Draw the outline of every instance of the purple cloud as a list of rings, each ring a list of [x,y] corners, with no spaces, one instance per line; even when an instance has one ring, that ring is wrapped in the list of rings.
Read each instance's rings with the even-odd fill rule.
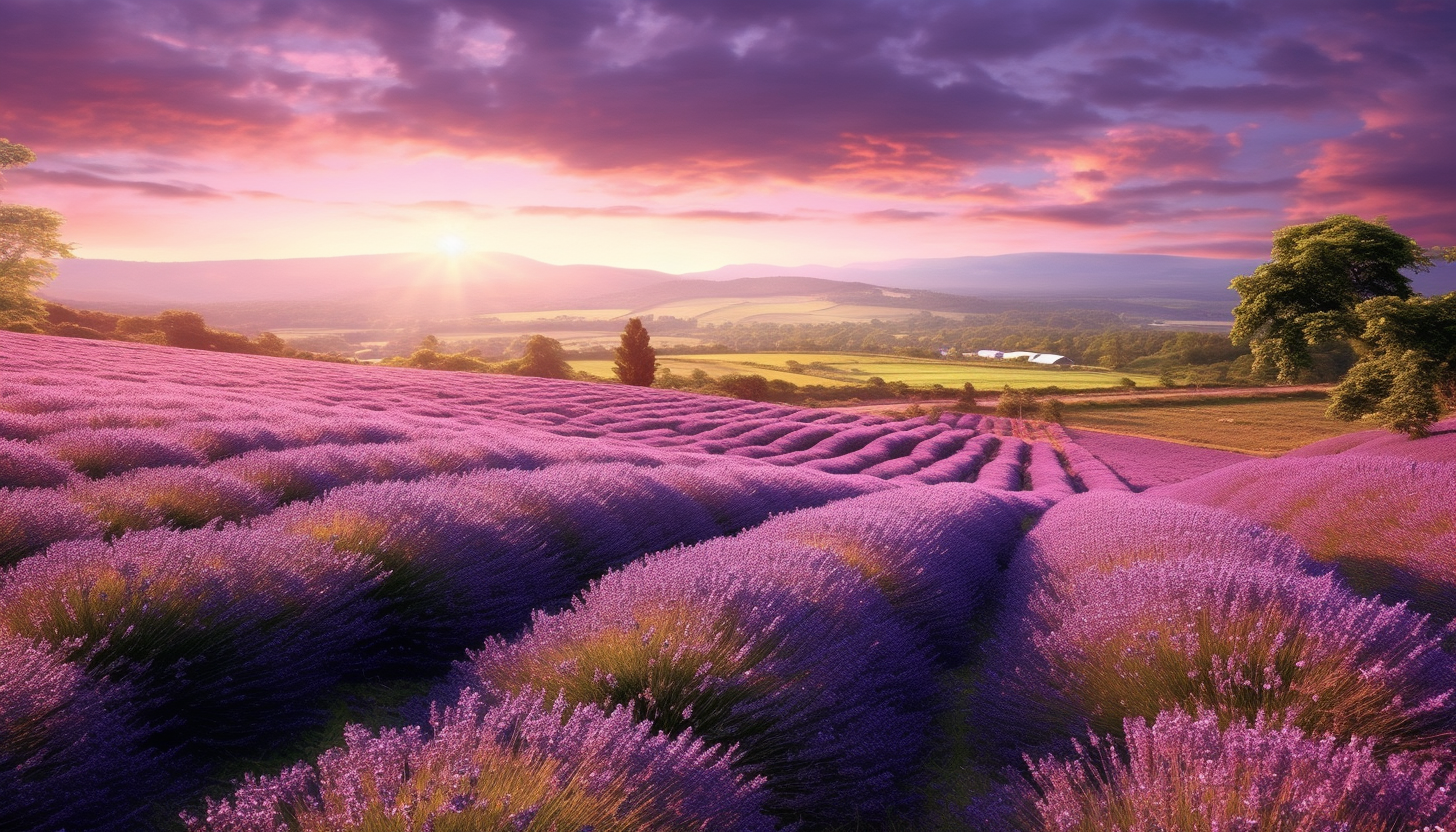
[[[1073,186],[1093,189],[1065,207],[1008,204],[1006,210],[1095,225],[1136,225],[1280,205],[1285,212],[1385,209],[1398,224],[1407,215],[1429,228],[1452,225],[1446,158],[1456,127],[1449,90],[1456,84],[1456,6],[1366,0],[1040,0],[1019,4],[978,0],[703,0],[421,0],[407,4],[349,0],[0,0],[0,115],[12,137],[46,154],[115,151],[144,156],[231,155],[253,159],[378,150],[531,160],[567,174],[630,181],[645,187],[800,182],[871,196],[889,194],[934,200],[1008,200]],[[50,172],[76,186],[128,188],[157,197],[207,198],[202,191],[122,174],[85,180],[80,172]],[[664,216],[772,223],[794,217],[770,211],[688,211]]]

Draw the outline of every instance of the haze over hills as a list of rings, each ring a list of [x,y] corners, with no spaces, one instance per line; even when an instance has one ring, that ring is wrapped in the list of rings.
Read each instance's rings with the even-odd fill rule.
[[[673,279],[673,275],[661,272],[590,265],[553,265],[507,253],[492,252],[448,257],[424,254],[393,254],[314,258],[188,262],[147,262],[77,259],[59,261],[59,277],[45,288],[45,295],[58,299],[134,304],[209,304],[338,300],[361,301],[378,294],[395,301],[437,295],[447,300],[458,294],[467,299],[488,289],[490,301],[514,308],[520,305],[548,304]]]
[[[686,278],[717,279],[755,277],[788,274],[889,285],[899,288],[981,296],[1024,297],[1164,298],[1220,301],[1237,298],[1227,285],[1234,276],[1249,273],[1260,261],[1156,255],[1037,252],[1000,255],[898,260],[856,263],[841,267],[810,265],[789,268],[760,264],[730,265],[717,270],[681,275]]]
[[[1238,297],[1227,286],[1233,276],[1253,270],[1258,261],[1128,254],[1034,253],[858,263],[842,267],[743,264],[683,275],[585,264],[556,266],[513,254],[491,252],[457,256],[402,254],[297,259],[161,263],[78,259],[59,262],[60,275],[42,294],[77,306],[149,314],[167,308],[195,309],[220,324],[248,330],[294,327],[358,327],[390,325],[406,320],[455,320],[492,314],[540,312],[616,320],[635,313],[703,319],[743,301],[733,315],[786,322],[810,305],[819,319],[833,318],[836,306],[859,318],[901,316],[923,310],[955,315],[978,311],[993,312],[1019,306],[1104,309],[1151,318],[1227,320]],[[1430,295],[1456,290],[1456,266],[1416,277],[1416,289]]]

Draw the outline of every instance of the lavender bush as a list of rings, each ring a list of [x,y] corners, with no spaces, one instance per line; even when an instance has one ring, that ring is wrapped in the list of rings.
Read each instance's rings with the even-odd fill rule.
[[[1280,564],[1233,558],[1213,561],[1198,557],[1136,563],[1102,575],[1084,573],[1052,599],[1043,591],[1033,597],[1020,629],[1006,638],[988,681],[997,691],[992,715],[1004,732],[1032,745],[1080,733],[1085,724],[1098,734],[1118,732],[1127,717],[1150,717],[1171,708],[1212,713],[1226,723],[1252,720],[1262,713],[1271,726],[1293,725],[1309,733],[1367,738],[1379,754],[1413,750],[1443,757],[1451,752],[1447,740],[1456,730],[1456,665],[1440,647],[1440,636],[1421,616],[1349,593],[1330,575],[1310,576]]]
[[[40,443],[52,456],[65,461],[87,477],[100,477],[135,468],[174,465],[200,465],[206,461],[204,456],[176,440],[165,430],[158,428],[105,428],[101,429],[75,429],[45,436]]]
[[[1006,436],[1000,439],[994,456],[979,469],[975,482],[983,487],[1011,491],[1019,491],[1023,489],[1024,483],[1023,470],[1028,452],[1027,443],[1016,437]]]
[[[111,536],[130,531],[167,526],[180,529],[192,529],[223,521],[237,521],[264,513],[276,506],[274,499],[260,489],[234,476],[208,468],[170,466],[141,469],[77,485],[67,496],[90,512]]]
[[[990,592],[1000,564],[1006,562],[1021,536],[1022,525],[1035,517],[1042,505],[1002,492],[965,484],[946,484],[915,488],[904,488],[836,502],[828,506],[785,514],[737,537],[736,542],[771,546],[777,543],[811,547],[831,555],[868,578],[886,597],[904,620],[926,634],[938,656],[947,664],[965,660],[971,641],[966,632]]]
[[[969,820],[986,829],[1006,828],[1042,832],[1090,832],[1096,830],[1246,829],[1273,832],[1388,832],[1392,830],[1441,830],[1456,824],[1456,799],[1448,784],[1449,772],[1437,765],[1400,754],[1380,757],[1367,742],[1338,743],[1331,737],[1311,738],[1293,727],[1276,728],[1258,720],[1221,726],[1216,714],[1191,715],[1175,709],[1159,714],[1152,723],[1130,718],[1125,725],[1126,753],[1119,753],[1116,741],[1092,736],[1088,747],[1078,746],[1076,757],[1065,761],[1048,758],[1029,764],[1036,791],[1020,789],[1018,806],[998,823],[986,823],[984,813],[972,812]]]
[[[42,488],[64,485],[77,475],[75,469],[29,442],[0,439],[0,488]]]
[[[100,538],[104,533],[104,528],[90,511],[66,499],[57,489],[0,489],[0,567],[8,566],[38,552],[58,541],[79,538]]]
[[[213,748],[267,744],[316,719],[315,700],[349,668],[357,644],[374,635],[376,612],[367,594],[375,580],[360,557],[335,553],[330,547],[250,530],[206,530],[183,533],[157,531],[128,534],[110,545],[95,541],[62,543],[17,565],[0,585],[0,628],[49,645],[96,677],[130,684],[146,721],[160,728],[152,738],[157,747]]]
[[[1350,453],[1331,456],[1249,461],[1154,492],[1162,497],[1223,508],[1254,521],[1287,532],[1307,548],[1316,559],[1335,565],[1357,591],[1410,601],[1413,606],[1447,620],[1456,618],[1456,515],[1456,466],[1446,463],[1412,461],[1391,455]]]
[[[546,708],[532,692],[485,710],[471,693],[433,717],[428,736],[418,728],[386,729],[376,736],[356,725],[346,729],[347,747],[326,752],[315,766],[300,764],[275,777],[246,780],[231,800],[209,801],[205,818],[186,818],[191,832],[336,832],[379,829],[429,829],[438,832],[507,832],[590,829],[599,832],[768,832],[776,827],[760,811],[764,798],[758,781],[743,779],[729,769],[730,758],[685,734],[673,740],[632,721],[625,711],[606,713],[589,705],[569,709],[561,702]]]
[[[136,828],[151,801],[164,792],[162,757],[144,747],[149,730],[137,723],[135,711],[121,689],[108,683],[92,681],[79,667],[62,661],[55,653],[29,639],[0,631],[0,823],[4,829],[46,832],[60,828],[119,831]]]
[[[928,726],[929,664],[916,636],[900,622],[882,596],[858,574],[820,552],[783,543],[723,540],[645,558],[601,579],[563,614],[536,617],[529,632],[516,642],[494,640],[455,671],[453,682],[482,692],[488,700],[502,701],[531,687],[544,690],[546,698],[622,709],[673,737],[689,730],[710,744],[737,745],[745,770],[767,778],[770,811],[782,818],[831,822],[876,815],[903,802],[906,778],[914,772]]]

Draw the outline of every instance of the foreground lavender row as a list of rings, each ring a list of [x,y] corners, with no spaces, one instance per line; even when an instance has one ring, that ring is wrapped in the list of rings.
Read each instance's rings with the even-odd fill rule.
[[[1438,614],[1450,593],[1451,465],[1445,434],[1399,447],[1372,437],[1229,467],[1143,495],[1057,427],[961,415],[901,422],[633,388],[313,364],[0,334],[18,358],[0,373],[0,677],[0,830],[179,829],[178,809],[195,830],[531,829],[664,830],[873,828],[882,817],[917,824],[929,793],[973,796],[936,821],[953,829],[1321,828],[1358,816],[1358,830],[1450,825],[1456,677],[1443,626],[1375,596],[1396,594]],[[422,693],[382,730],[350,726],[318,755],[318,725],[351,691],[399,686]],[[936,731],[962,712],[973,774],[967,783],[930,782],[925,755],[945,752]],[[946,684],[968,661],[982,664],[969,691]],[[1284,482],[1306,483],[1324,502],[1284,498]],[[231,788],[207,778],[222,769],[253,772]],[[1178,460],[1146,457],[1165,482]]]

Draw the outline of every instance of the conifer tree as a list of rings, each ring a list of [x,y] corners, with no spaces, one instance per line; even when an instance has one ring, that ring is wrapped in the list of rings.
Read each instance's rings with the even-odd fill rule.
[[[649,386],[654,382],[657,366],[655,349],[650,346],[650,337],[640,318],[630,318],[621,336],[621,345],[615,349],[614,372],[621,383],[638,386]]]

